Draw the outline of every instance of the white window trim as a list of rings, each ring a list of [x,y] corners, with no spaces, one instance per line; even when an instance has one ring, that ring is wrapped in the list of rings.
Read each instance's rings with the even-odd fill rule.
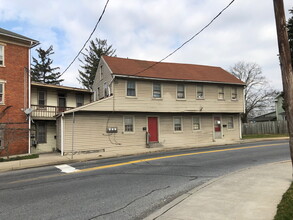
[[[192,131],[195,132],[201,131],[202,129],[201,117],[199,116],[192,116]],[[198,118],[199,119],[199,123],[200,129],[194,129],[194,125],[193,127],[194,122],[194,118]]]
[[[235,130],[235,123],[234,116],[228,116],[227,119],[228,119],[227,122],[227,130]],[[233,128],[229,128],[229,119],[232,118]]]
[[[159,82],[153,82],[152,85],[152,95],[151,93],[152,99],[158,100],[162,100],[163,98],[163,84]],[[157,98],[153,96],[154,88],[154,83],[157,83],[161,85],[161,97],[159,98]]]
[[[183,117],[181,116],[173,116],[173,132],[176,133],[183,133]],[[180,131],[176,131],[175,128],[175,118],[180,118],[181,120],[181,130]]]
[[[137,87],[137,81],[133,80],[126,80],[125,87],[125,96],[128,98],[137,98],[137,92],[138,94]],[[135,82],[135,96],[128,96],[127,93],[127,87],[128,81],[132,81]]]
[[[3,59],[3,64],[1,65],[0,63],[0,67],[5,67],[5,48],[6,44],[4,44],[0,43],[0,46],[3,46],[1,47],[0,48],[4,48],[2,49]]]
[[[176,84],[176,100],[180,100],[178,101],[182,100],[186,100],[186,85],[182,83],[183,84]],[[178,98],[178,85],[183,85],[184,87],[184,98]]]
[[[126,134],[135,134],[135,116],[133,115],[124,115],[123,118],[123,133]],[[131,132],[129,131],[125,131],[125,118],[127,117],[132,117],[133,121],[133,131]]]
[[[238,101],[238,91],[237,87],[231,87],[231,100],[234,101]],[[236,91],[236,99],[234,99],[232,98],[233,94],[233,90],[235,89]]]
[[[225,87],[223,86],[218,86],[218,100],[222,101],[225,100]],[[223,88],[223,98],[221,98],[219,97],[220,93],[220,88]]]
[[[205,86],[203,85],[198,84],[197,86],[196,84],[196,99],[199,100],[204,100],[205,98]],[[198,86],[202,86],[203,96],[202,98],[198,98],[197,95],[198,89],[197,88]]]

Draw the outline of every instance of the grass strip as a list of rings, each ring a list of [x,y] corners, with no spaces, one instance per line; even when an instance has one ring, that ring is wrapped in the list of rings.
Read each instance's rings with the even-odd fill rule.
[[[277,208],[277,212],[274,218],[274,220],[292,220],[293,218],[293,181],[291,185],[285,194],[283,195],[282,199]]]
[[[5,162],[12,161],[23,160],[30,159],[39,158],[39,155],[37,154],[30,154],[32,155],[19,156],[8,158],[10,159],[4,158],[0,158],[0,162]]]
[[[251,135],[243,135],[243,139],[247,139],[262,138],[270,138],[285,137],[289,137],[288,134],[253,134]]]

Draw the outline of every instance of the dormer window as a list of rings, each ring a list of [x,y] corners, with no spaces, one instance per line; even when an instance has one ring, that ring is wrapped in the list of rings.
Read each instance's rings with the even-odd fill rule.
[[[0,66],[4,66],[4,46],[2,45],[0,45]]]

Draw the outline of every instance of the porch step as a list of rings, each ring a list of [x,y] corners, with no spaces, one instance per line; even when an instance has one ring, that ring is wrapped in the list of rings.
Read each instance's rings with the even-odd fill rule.
[[[150,148],[154,148],[163,147],[164,145],[158,142],[150,142],[147,147]]]

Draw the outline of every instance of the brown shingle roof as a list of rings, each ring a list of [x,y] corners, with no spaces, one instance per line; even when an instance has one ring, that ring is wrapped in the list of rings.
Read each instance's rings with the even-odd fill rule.
[[[117,75],[130,76],[152,78],[175,80],[197,81],[206,82],[224,83],[235,84],[239,84],[244,85],[246,84],[231,74],[219,67],[199,65],[190,64],[170,63],[162,62],[154,65],[157,62],[151,61],[135,60],[133,59],[104,56],[103,58],[106,62],[111,70],[113,74]],[[153,67],[148,68],[153,65]],[[146,69],[146,71],[142,71]]]

